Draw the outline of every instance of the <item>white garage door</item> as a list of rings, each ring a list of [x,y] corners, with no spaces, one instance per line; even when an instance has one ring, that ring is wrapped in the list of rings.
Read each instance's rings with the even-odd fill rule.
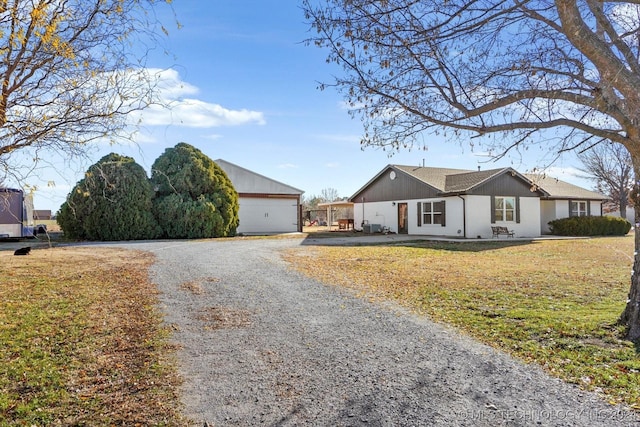
[[[295,199],[259,198],[249,198],[241,197],[239,201],[239,213],[240,223],[238,229],[238,233],[252,234],[297,232],[298,227],[297,203]]]

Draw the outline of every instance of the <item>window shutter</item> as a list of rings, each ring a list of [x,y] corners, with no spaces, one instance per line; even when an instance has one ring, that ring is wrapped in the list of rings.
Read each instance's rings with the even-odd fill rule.
[[[442,221],[442,222],[441,226],[444,227],[446,226],[446,201],[443,200],[441,203]]]
[[[422,226],[422,204],[423,203],[419,202],[417,204],[417,225],[418,227]]]
[[[591,216],[591,212],[590,205],[591,205],[590,201],[586,201],[585,204],[586,202],[586,214],[587,216]]]
[[[571,207],[572,201],[570,200],[568,200],[568,207],[569,213],[569,217],[575,216],[572,211],[572,205]]]
[[[520,217],[520,198],[518,195],[516,198],[515,212],[516,218],[516,223],[520,223],[521,222]]]
[[[496,196],[492,195],[490,197],[490,213],[491,223],[494,224],[496,223],[495,208],[495,197]]]

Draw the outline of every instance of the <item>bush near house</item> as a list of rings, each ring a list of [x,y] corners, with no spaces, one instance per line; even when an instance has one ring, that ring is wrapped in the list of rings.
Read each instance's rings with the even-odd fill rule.
[[[198,238],[225,237],[235,235],[239,222],[239,204],[238,195],[226,173],[211,159],[195,147],[185,143],[179,143],[175,147],[167,149],[153,164],[151,181],[156,191],[156,197],[154,201],[154,213],[163,231],[163,236],[167,238]]]
[[[133,158],[112,153],[105,156],[87,170],[85,177],[73,188],[57,215],[57,220],[66,237],[74,239],[111,241],[118,240],[151,239],[158,237],[160,230],[152,212],[153,189],[143,168],[135,162]]]
[[[549,222],[551,234],[562,236],[620,236],[625,235],[631,230],[631,224],[626,220],[618,217],[604,216],[578,216],[559,219]]]

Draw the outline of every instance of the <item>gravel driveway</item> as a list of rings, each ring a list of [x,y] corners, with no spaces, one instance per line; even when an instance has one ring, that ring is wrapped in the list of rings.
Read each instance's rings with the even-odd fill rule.
[[[411,314],[391,304],[372,303],[337,287],[327,286],[289,270],[278,254],[280,250],[302,246],[302,239],[220,240],[140,243],[126,246],[152,251],[159,258],[152,271],[152,278],[159,286],[166,320],[175,330],[174,338],[179,345],[180,370],[185,380],[183,398],[187,414],[200,425],[220,426],[251,425],[284,426],[312,425],[325,426],[609,426],[640,425],[638,416],[622,408],[610,406],[593,394],[581,392],[574,387],[547,376],[540,369],[520,363],[449,328]]]

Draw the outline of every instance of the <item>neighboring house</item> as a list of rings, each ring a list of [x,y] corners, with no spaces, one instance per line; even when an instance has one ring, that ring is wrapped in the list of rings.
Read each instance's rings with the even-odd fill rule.
[[[34,210],[33,212],[34,220],[51,220],[52,218],[52,211],[50,210]]]
[[[492,238],[492,226],[505,226],[519,237],[535,237],[549,232],[548,222],[555,219],[577,215],[602,215],[602,203],[607,197],[562,181],[547,177],[543,178],[522,174],[511,168],[478,171],[412,166],[388,165],[352,196],[349,200],[354,203],[354,220],[356,228],[373,231],[385,227],[391,232],[421,235],[434,235],[467,238]]]
[[[237,230],[238,234],[263,234],[282,233],[302,231],[301,204],[301,197],[303,191],[261,175],[221,159],[214,161],[227,174],[239,196],[239,226]]]

